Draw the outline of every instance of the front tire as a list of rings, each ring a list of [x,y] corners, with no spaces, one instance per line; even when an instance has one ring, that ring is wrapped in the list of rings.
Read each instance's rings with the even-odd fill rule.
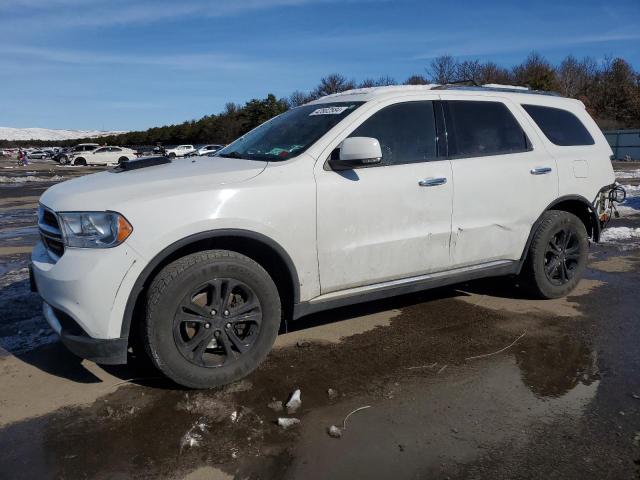
[[[192,254],[177,260],[165,267],[152,282],[148,293],[146,322],[143,332],[145,346],[154,365],[169,378],[181,385],[191,388],[208,388],[234,382],[248,375],[265,359],[277,337],[281,319],[281,306],[278,291],[271,277],[258,263],[240,253],[224,250],[211,250]]]
[[[537,297],[546,299],[559,298],[567,295],[576,287],[583,275],[587,265],[589,244],[586,228],[578,217],[568,212],[552,210],[545,212],[532,240],[522,276],[525,286]]]

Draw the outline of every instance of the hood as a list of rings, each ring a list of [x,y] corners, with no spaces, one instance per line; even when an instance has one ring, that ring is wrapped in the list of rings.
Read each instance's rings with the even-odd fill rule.
[[[200,191],[209,191],[217,187],[246,181],[259,175],[267,166],[268,162],[218,157],[176,159],[168,163],[124,171],[111,170],[89,175],[66,181],[51,187],[41,197],[40,202],[55,211],[83,211],[119,210],[119,205],[138,200],[147,200],[157,197],[165,198]]]

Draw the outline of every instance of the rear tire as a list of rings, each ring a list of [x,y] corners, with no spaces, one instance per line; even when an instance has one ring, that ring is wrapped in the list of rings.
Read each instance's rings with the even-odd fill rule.
[[[587,265],[589,245],[588,236],[585,226],[577,216],[567,212],[550,210],[544,213],[540,223],[533,237],[521,277],[525,286],[536,297],[546,299],[559,298],[567,295],[576,287],[583,275]]]
[[[76,166],[86,166],[87,164],[86,160],[84,158],[80,157],[80,158],[75,159],[73,163]]]
[[[168,377],[179,384],[191,388],[209,388],[234,382],[248,375],[265,359],[277,337],[281,319],[281,306],[278,291],[271,277],[258,263],[240,253],[224,250],[212,250],[195,253],[179,259],[166,266],[153,281],[148,292],[147,313],[143,334],[143,341],[153,364]]]

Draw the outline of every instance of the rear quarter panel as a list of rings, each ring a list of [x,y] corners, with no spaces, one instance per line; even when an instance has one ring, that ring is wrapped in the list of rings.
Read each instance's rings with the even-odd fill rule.
[[[590,201],[594,200],[601,188],[615,182],[615,177],[610,159],[612,151],[601,130],[590,116],[581,101],[541,96],[531,100],[527,99],[525,103],[564,109],[574,114],[582,123],[590,133],[595,143],[591,145],[579,146],[559,146],[552,143],[544,134],[535,122],[525,113],[526,117],[541,139],[546,149],[556,160],[558,172],[559,190],[559,196],[578,195]]]

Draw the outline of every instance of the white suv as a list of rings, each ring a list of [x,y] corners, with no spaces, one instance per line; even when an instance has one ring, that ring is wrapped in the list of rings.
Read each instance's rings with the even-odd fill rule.
[[[585,270],[590,239],[597,242],[605,213],[599,206],[614,184],[610,147],[581,102],[550,95],[499,88],[430,86],[366,88],[332,95],[291,110],[263,124],[220,151],[215,158],[197,157],[186,163],[159,157],[130,161],[117,168],[53,186],[40,197],[39,224],[42,239],[32,253],[32,282],[44,300],[44,314],[69,350],[100,363],[124,363],[133,338],[140,338],[155,365],[170,378],[185,386],[202,388],[231,382],[247,375],[268,355],[284,317],[293,319],[324,309],[488,276],[517,275],[540,298],[564,296],[574,288]]]
[[[179,157],[184,157],[191,154],[195,153],[197,151],[193,145],[178,145],[178,146],[166,150],[165,155],[170,158]]]

